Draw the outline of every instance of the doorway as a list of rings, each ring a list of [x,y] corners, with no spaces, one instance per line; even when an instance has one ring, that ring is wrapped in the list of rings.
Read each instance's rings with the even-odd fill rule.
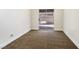
[[[54,9],[39,9],[39,29],[44,30],[50,30],[48,29],[53,30],[54,28]]]

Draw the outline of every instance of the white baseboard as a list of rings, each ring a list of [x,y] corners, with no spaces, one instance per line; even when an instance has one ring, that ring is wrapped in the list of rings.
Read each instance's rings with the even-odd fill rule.
[[[70,38],[73,43],[78,47],[76,48],[79,48],[79,44],[78,43],[73,36],[70,36],[68,32],[63,31],[68,37],[69,38]]]
[[[4,47],[12,42],[26,33],[28,33],[30,30],[29,30],[26,32],[26,31],[22,33],[18,36],[14,37],[16,38],[9,39],[4,42],[0,44],[0,49]]]
[[[55,31],[63,31],[63,29],[61,28],[54,28]]]
[[[37,28],[33,28],[30,30],[40,30]]]

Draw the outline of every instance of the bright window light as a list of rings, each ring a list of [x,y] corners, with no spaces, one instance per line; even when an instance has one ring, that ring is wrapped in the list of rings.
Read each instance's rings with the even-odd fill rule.
[[[39,23],[43,24],[48,23],[46,21],[42,21]]]

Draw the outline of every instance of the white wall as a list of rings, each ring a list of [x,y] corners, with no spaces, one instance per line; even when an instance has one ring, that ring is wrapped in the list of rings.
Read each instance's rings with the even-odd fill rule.
[[[63,20],[64,10],[62,9],[55,9],[54,12],[54,24],[55,28],[53,28],[57,31],[62,31],[63,29]]]
[[[79,48],[79,9],[66,9],[68,10],[64,10],[64,31],[69,38],[75,43],[78,48]]]
[[[30,10],[26,9],[28,10],[24,9],[25,10],[21,9],[0,9],[0,48],[4,46],[14,40],[22,35],[27,32],[31,30],[30,16]],[[13,34],[13,37],[11,37],[11,34]]]
[[[38,30],[39,28],[39,10],[37,9],[32,9],[31,12],[31,26],[32,30]]]

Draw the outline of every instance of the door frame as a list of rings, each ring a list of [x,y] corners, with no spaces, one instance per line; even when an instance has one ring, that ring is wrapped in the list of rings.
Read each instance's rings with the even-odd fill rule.
[[[63,19],[64,15],[63,17],[64,13],[64,9],[54,9],[54,30],[57,31],[63,31]],[[32,30],[39,30],[39,9],[32,9],[31,12],[31,24]]]

